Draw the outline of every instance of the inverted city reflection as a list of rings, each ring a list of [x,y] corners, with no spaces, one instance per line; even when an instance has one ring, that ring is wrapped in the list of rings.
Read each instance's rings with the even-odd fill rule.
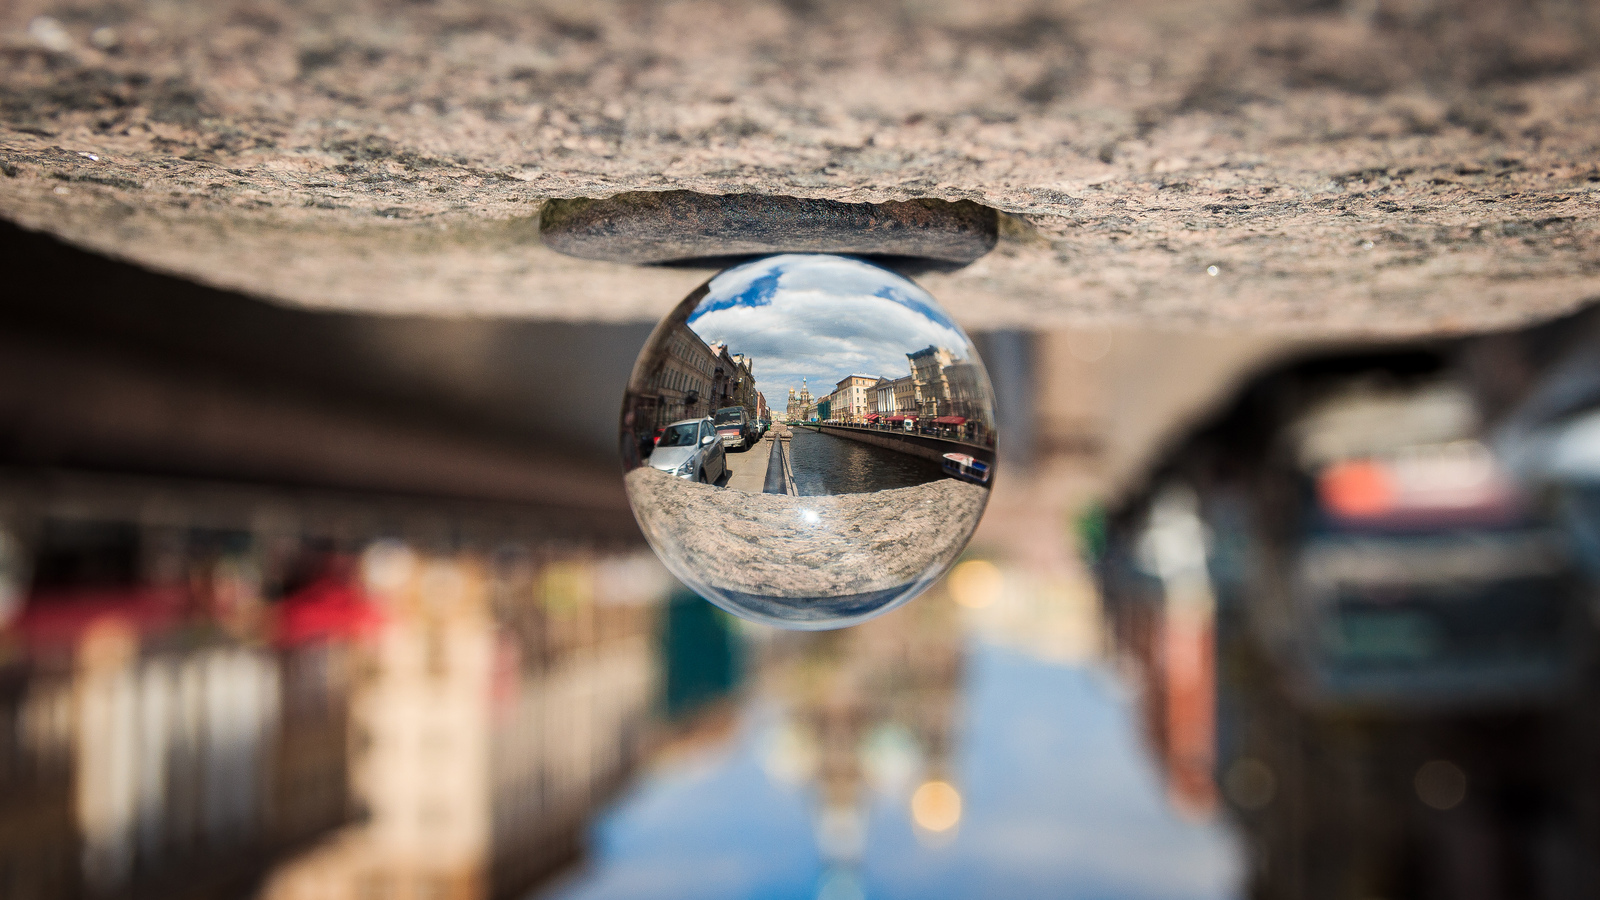
[[[93,316],[55,298],[0,303],[0,357],[22,374],[0,386],[0,448],[0,897],[379,900],[1118,896],[1148,898],[1593,897],[1600,852],[1593,626],[1600,561],[1600,346],[1594,312],[1515,333],[1311,354],[1274,339],[1146,332],[995,332],[977,335],[1003,402],[1007,470],[969,547],[923,598],[848,629],[804,633],[737,620],[676,581],[638,537],[611,458],[614,406],[643,329],[371,319],[330,320],[211,292],[172,317],[168,281],[157,292],[79,295],[117,308],[113,328],[79,336]],[[874,468],[843,438],[806,500],[883,495],[928,484],[915,466]],[[438,343],[472,365],[457,380],[418,363]],[[799,412],[819,405],[816,376],[796,386]],[[770,371],[753,347],[729,341],[755,376]]]
[[[1261,376],[1154,465],[1145,481],[1098,529],[1105,598],[1120,656],[1140,686],[1147,738],[1163,762],[1171,803],[1192,817],[1223,810],[1249,837],[1249,895],[1264,897],[1585,897],[1600,891],[1600,821],[1592,772],[1600,735],[1594,725],[1595,545],[1600,434],[1592,425],[1600,400],[1600,333],[1591,314],[1538,330],[1389,350],[1316,356]]]
[[[6,748],[0,870],[6,897],[139,896],[236,896],[258,884],[262,898],[499,896],[532,883],[573,859],[590,810],[636,765],[656,696],[655,602],[668,582],[651,560],[500,541],[486,549],[429,550],[389,537],[341,547],[313,534],[168,523],[160,525],[49,515],[23,524],[32,564],[6,627]],[[263,863],[314,839],[322,845],[260,880]]]
[[[644,533],[670,570],[700,595],[741,616],[782,627],[816,629],[841,627],[889,610],[925,589],[953,562],[976,526],[987,500],[994,461],[994,399],[987,375],[969,339],[924,290],[897,274],[860,260],[826,255],[781,255],[737,266],[712,278],[669,314],[642,349],[624,400],[621,438],[629,498]],[[770,407],[767,390],[784,403],[781,409]]]
[[[34,520],[8,519],[8,541],[30,549],[5,632],[7,749],[0,846],[7,897],[493,898],[522,896],[553,882],[562,896],[877,896],[893,885],[925,895],[963,896],[981,884],[1140,884],[1153,897],[1226,897],[1232,851],[1216,828],[1198,830],[1164,812],[1110,686],[1084,667],[1100,647],[1094,591],[1081,572],[1045,577],[979,557],[958,564],[949,590],[845,632],[803,633],[743,624],[675,585],[651,554],[485,530],[452,541],[395,530],[351,536],[349,521],[285,521],[278,497],[275,521],[254,508],[251,527],[219,527],[216,510],[153,525],[66,503]],[[1164,847],[1191,861],[1154,875],[1141,861],[1145,847]],[[1021,821],[1047,830],[1024,846],[1003,837]],[[713,868],[732,863],[744,873],[730,883]],[[1105,803],[1120,809],[1115,824],[1101,821]]]

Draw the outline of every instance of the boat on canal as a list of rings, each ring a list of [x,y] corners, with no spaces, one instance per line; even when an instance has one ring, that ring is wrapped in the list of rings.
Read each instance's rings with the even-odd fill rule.
[[[957,453],[945,453],[943,457],[943,469],[946,473],[963,480],[978,484],[987,485],[990,478],[990,465],[977,459],[969,454]]]

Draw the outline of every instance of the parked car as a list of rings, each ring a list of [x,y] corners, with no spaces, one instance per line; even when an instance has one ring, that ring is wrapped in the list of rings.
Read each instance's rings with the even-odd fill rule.
[[[756,433],[754,422],[743,407],[734,406],[717,409],[714,415],[714,425],[724,447],[732,444],[743,450],[754,444],[759,438]]]
[[[666,426],[649,460],[649,466],[682,478],[704,483],[716,483],[727,469],[725,451],[711,418],[680,420]]]

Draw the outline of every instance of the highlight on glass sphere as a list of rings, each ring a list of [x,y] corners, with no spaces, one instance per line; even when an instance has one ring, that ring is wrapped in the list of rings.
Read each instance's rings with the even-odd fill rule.
[[[629,500],[645,535],[667,567],[692,590],[738,616],[787,628],[814,630],[847,626],[901,605],[935,581],[965,547],[987,504],[995,453],[994,404],[989,378],[970,340],[927,292],[897,273],[853,257],[790,254],[764,258],[724,270],[692,293],[656,327],[635,365],[622,410],[622,447]]]

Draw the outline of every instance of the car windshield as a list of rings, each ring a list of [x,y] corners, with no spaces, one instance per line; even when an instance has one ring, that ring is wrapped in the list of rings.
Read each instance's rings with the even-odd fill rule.
[[[657,446],[666,447],[693,446],[697,444],[699,429],[698,423],[685,423],[671,426],[665,429]]]
[[[721,425],[738,423],[742,418],[743,409],[737,408],[726,408],[718,410],[715,415],[715,424],[721,426]]]

